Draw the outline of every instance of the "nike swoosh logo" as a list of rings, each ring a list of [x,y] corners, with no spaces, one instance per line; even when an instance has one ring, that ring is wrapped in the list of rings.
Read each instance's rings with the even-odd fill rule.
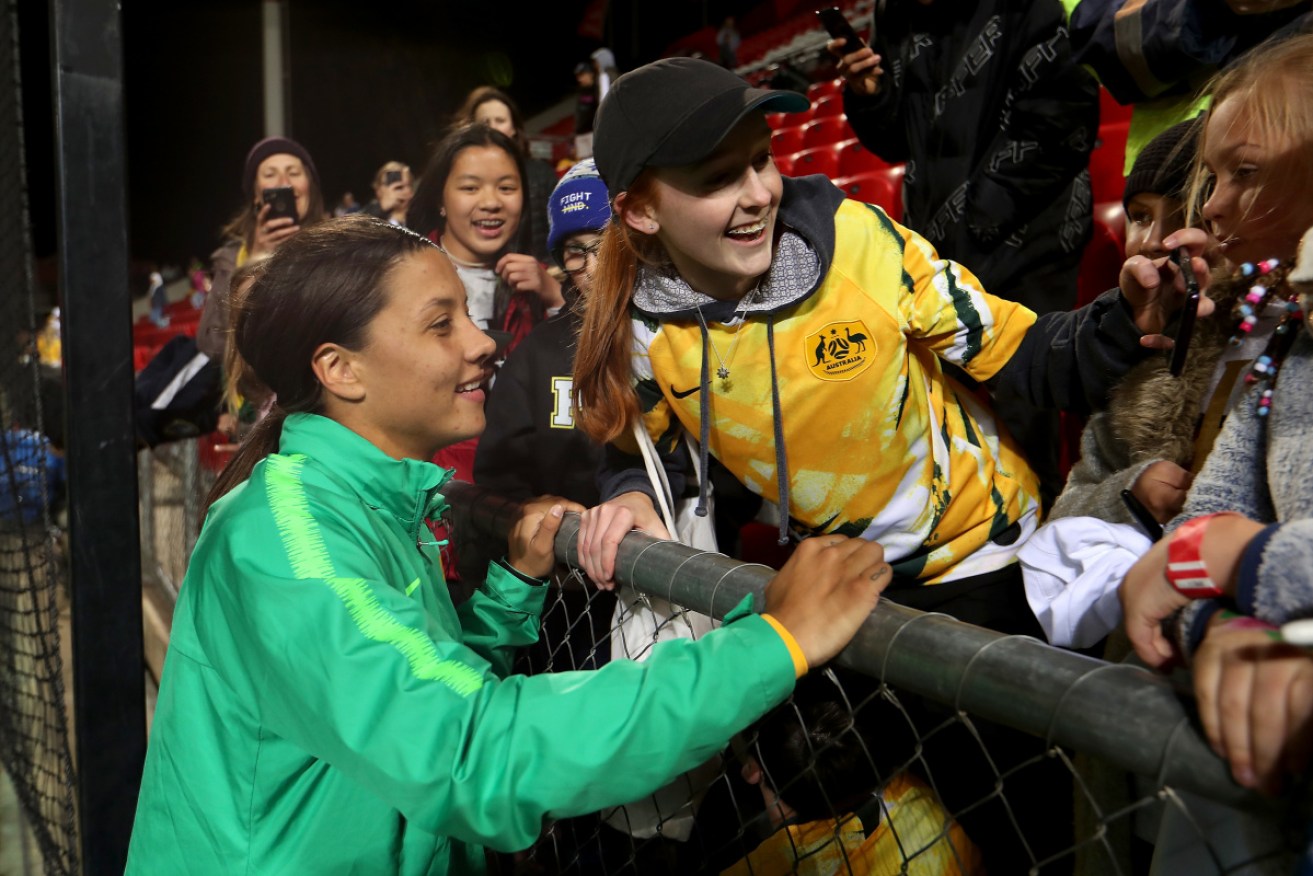
[[[697,392],[702,388],[698,384],[689,389],[682,391],[676,390],[671,383],[670,388],[671,393],[675,399],[683,399]]]

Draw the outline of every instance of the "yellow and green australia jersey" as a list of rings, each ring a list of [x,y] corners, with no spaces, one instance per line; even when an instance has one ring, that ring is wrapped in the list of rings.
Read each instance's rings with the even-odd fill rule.
[[[879,208],[844,200],[834,214],[834,254],[818,288],[769,313],[750,312],[706,326],[711,350],[709,452],[753,492],[779,503],[776,434],[783,436],[789,485],[788,513],[798,534],[838,533],[880,541],[897,574],[930,584],[994,571],[1012,562],[1016,547],[1035,526],[1039,503],[1036,477],[984,401],[945,374],[943,362],[956,364],[977,380],[987,380],[1008,362],[1036,318],[1026,307],[988,295],[967,268],[939,257],[927,240],[889,219]],[[633,365],[646,426],[660,448],[670,449],[675,424],[700,435],[703,329],[694,318],[637,319]],[[772,417],[772,354],[766,333],[772,318],[782,424]],[[1002,546],[990,540],[1019,523],[1019,537]],[[725,380],[714,374],[721,363],[732,375]]]

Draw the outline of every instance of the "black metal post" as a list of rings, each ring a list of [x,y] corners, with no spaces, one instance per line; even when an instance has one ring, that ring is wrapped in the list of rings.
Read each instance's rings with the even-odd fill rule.
[[[52,0],[51,13],[59,243],[70,509],[72,633],[76,741],[82,859],[85,874],[123,873],[145,751],[145,712],[136,465],[132,410],[131,301],[128,278],[122,49],[118,0]]]

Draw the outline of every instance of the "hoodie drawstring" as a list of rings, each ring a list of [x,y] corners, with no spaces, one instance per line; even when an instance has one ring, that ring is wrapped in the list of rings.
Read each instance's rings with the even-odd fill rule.
[[[778,377],[774,341],[774,313],[768,316],[767,329],[768,348],[771,367],[772,406],[777,477],[779,524],[778,545],[783,546],[789,543],[789,510],[790,506],[789,487],[789,476],[786,457]],[[706,379],[705,348],[704,350],[704,384]],[[705,435],[706,425],[704,420],[703,429]]]
[[[710,411],[709,350],[710,342],[708,329],[699,309],[699,321],[702,337],[701,373],[700,378],[700,425],[699,448],[699,492],[695,512],[698,517],[706,517],[708,512],[709,475],[708,470],[709,459]]]
[[[782,420],[782,412],[774,340],[774,314],[769,314],[767,324],[767,337],[771,370],[772,408],[779,511],[779,529],[778,544],[782,546],[789,544],[789,478]],[[699,310],[699,325],[702,337],[700,388],[699,491],[695,512],[700,518],[708,515],[710,411],[710,373],[709,350],[711,344],[707,325]]]

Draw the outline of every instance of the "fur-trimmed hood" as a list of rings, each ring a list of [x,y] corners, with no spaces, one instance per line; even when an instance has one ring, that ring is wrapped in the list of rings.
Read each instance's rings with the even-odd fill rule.
[[[1212,315],[1197,322],[1182,377],[1176,378],[1170,374],[1167,356],[1153,356],[1133,368],[1111,394],[1108,407],[1113,433],[1123,440],[1131,464],[1149,460],[1168,459],[1187,469],[1191,465],[1201,401],[1213,382],[1211,378],[1234,330],[1233,306],[1245,287],[1245,283],[1228,279],[1215,282],[1209,296],[1217,306]]]

